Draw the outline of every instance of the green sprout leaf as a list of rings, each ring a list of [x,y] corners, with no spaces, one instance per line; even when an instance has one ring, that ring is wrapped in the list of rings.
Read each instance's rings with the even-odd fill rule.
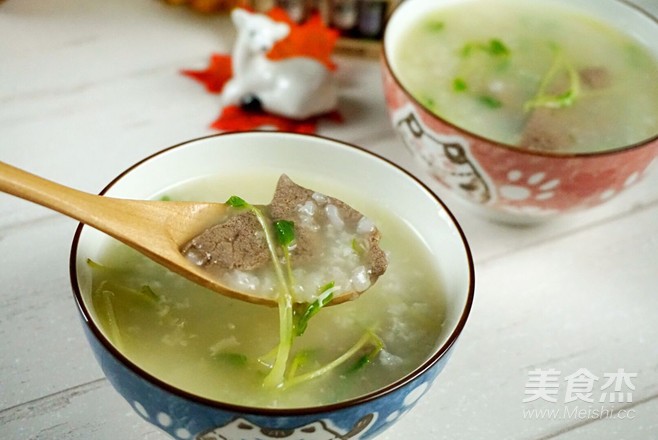
[[[371,342],[373,346],[369,352],[358,358],[356,362],[349,368],[348,373],[353,373],[362,369],[374,361],[384,347],[384,343],[378,336],[371,332]]]
[[[286,376],[287,380],[289,380],[295,376],[298,370],[302,368],[306,365],[313,359],[316,357],[316,350],[310,350],[302,350],[296,353],[291,363]]]
[[[108,266],[93,260],[87,257],[86,262],[87,266],[94,272],[102,273],[107,274],[107,276],[126,283],[131,279],[131,270],[127,268],[120,267],[120,268]]]
[[[459,52],[461,56],[465,58],[470,56],[474,51],[477,47],[477,44],[473,43],[466,43]]]
[[[491,39],[485,49],[488,53],[494,56],[506,56],[510,54],[510,52],[506,45],[502,41],[498,39]]]
[[[361,244],[357,238],[353,238],[351,244],[352,249],[356,254],[360,256],[364,255],[364,254],[366,250],[362,244]]]
[[[295,233],[294,224],[292,221],[284,220],[277,220],[274,224],[277,240],[279,244],[283,246],[287,246],[291,244],[295,239]]]
[[[380,338],[370,331],[366,331],[364,334],[353,346],[340,356],[327,364],[313,371],[290,378],[283,386],[283,388],[288,388],[320,377],[328,373],[346,362],[359,352],[366,346],[371,343],[376,348],[380,343],[383,348],[383,343]],[[374,356],[378,354],[381,349],[380,348]]]
[[[92,294],[92,297],[95,304],[100,303],[98,308],[101,321],[105,329],[108,333],[109,338],[120,350],[123,346],[122,335],[118,324],[114,306],[114,302],[115,292],[106,289],[108,282],[104,279]]]
[[[542,79],[535,97],[527,101],[524,105],[524,110],[528,111],[535,108],[541,107],[557,109],[572,106],[581,94],[581,85],[580,76],[572,64],[563,55],[558,48],[555,48],[556,54],[551,66]],[[552,94],[548,92],[555,80],[558,74],[566,71],[569,80],[569,84],[568,88],[565,92],[557,94]]]
[[[139,292],[151,300],[156,301],[160,298],[159,297],[153,290],[149,285],[144,285],[140,288]]]
[[[478,52],[482,52],[490,55],[496,57],[508,56],[511,52],[507,46],[499,39],[493,38],[485,43],[479,42],[469,42],[464,45],[459,52],[462,57],[466,58]]]
[[[445,23],[441,21],[435,20],[431,21],[427,24],[427,30],[431,32],[438,32],[442,31],[445,27]]]
[[[453,79],[453,90],[457,92],[463,92],[467,90],[468,86],[466,82],[463,78],[457,78]]]
[[[499,108],[502,107],[502,102],[499,100],[491,96],[487,95],[483,95],[478,97],[478,101],[483,104],[487,107],[493,109]]]
[[[90,268],[95,269],[107,269],[105,266],[89,258],[87,258],[86,261],[87,264]]]
[[[295,327],[295,335],[299,336],[303,335],[307,328],[309,320],[314,316],[333,299],[333,293],[335,289],[335,285],[333,281],[323,286],[319,289],[319,297],[312,303],[307,306],[304,310],[299,312],[296,316],[294,327]]]
[[[483,41],[467,41],[458,52],[461,58],[456,74],[451,83],[452,92],[466,94],[469,98],[473,97],[490,109],[502,108],[502,102],[491,96],[478,96],[481,90],[488,90],[486,85],[491,80],[487,77],[494,73],[500,73],[509,68],[511,51],[501,39],[493,38]]]
[[[213,355],[212,357],[217,360],[225,363],[234,367],[243,367],[247,365],[248,359],[246,355],[240,353],[230,352],[221,352]]]
[[[433,98],[428,96],[423,96],[420,100],[422,104],[426,107],[431,110],[436,110],[436,102]]]
[[[160,201],[170,201],[172,200],[170,196],[166,195],[164,195],[159,198]]]
[[[233,195],[226,202],[226,204],[234,208],[244,208],[250,206],[245,200],[237,196]]]
[[[160,297],[148,284],[143,285],[139,287],[131,286],[132,282],[131,272],[107,266],[88,258],[86,261],[87,264],[93,271],[106,274],[105,277],[112,277],[113,281],[103,280],[98,289],[102,289],[114,292],[115,294],[127,299],[147,300],[150,303],[155,303],[159,301]]]
[[[369,354],[368,354],[361,357],[352,365],[348,371],[350,373],[355,372],[363,368],[371,362],[371,360]]]

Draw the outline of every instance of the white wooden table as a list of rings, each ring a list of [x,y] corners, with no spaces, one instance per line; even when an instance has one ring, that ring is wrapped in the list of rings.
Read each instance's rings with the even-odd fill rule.
[[[476,260],[477,285],[474,309],[453,358],[425,399],[393,428],[381,436],[381,440],[571,439],[658,439],[658,166],[651,176],[605,206],[534,227],[518,228],[496,224],[472,216],[444,195],[468,236]],[[203,68],[211,52],[229,52],[233,28],[224,19],[198,16],[184,9],[167,7],[156,1],[12,0],[0,3],[0,159],[62,183],[97,193],[111,178],[137,160],[160,149],[188,139],[212,133],[208,126],[218,113],[217,98],[177,72],[182,68]],[[158,440],[166,436],[140,419],[105,380],[86,343],[69,288],[68,253],[76,222],[37,206],[0,193],[0,439]],[[318,133],[364,146],[386,156],[414,172],[418,170],[387,123],[377,61],[338,57],[343,124],[322,123]],[[606,374],[613,380],[620,369],[630,374],[631,384],[621,383],[625,401],[609,403]],[[560,386],[554,402],[533,392],[532,383],[542,372]],[[567,403],[577,384],[590,374],[592,404],[584,400],[587,394]],[[658,13],[657,0],[642,0],[642,4]]]

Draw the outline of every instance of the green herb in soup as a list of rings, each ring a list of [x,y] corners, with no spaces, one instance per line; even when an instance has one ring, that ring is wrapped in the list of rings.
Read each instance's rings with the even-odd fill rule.
[[[569,152],[591,152],[621,147],[645,140],[658,134],[658,58],[639,42],[612,26],[564,6],[542,1],[502,0],[497,1],[471,0],[443,7],[424,17],[419,26],[410,26],[393,54],[395,71],[406,88],[428,109],[452,123],[479,135],[500,142],[525,148]]]
[[[218,295],[177,276],[124,245],[111,241],[102,255],[89,263],[93,277],[91,289],[85,293],[104,332],[129,359],[163,381],[204,397],[237,404],[267,407],[304,407],[346,400],[380,388],[405,375],[430,356],[440,335],[443,318],[442,284],[429,251],[408,224],[383,208],[358,198],[347,188],[330,186],[331,192],[356,201],[369,218],[376,219],[382,234],[382,248],[387,249],[388,267],[385,274],[357,300],[327,307],[337,286],[329,266],[324,273],[325,281],[317,286],[313,302],[295,303],[284,293],[278,308],[260,306]],[[244,176],[226,176],[189,182],[181,186],[166,189],[171,200],[226,200],[231,194],[222,193],[221,188],[240,188],[242,197],[229,199],[237,213],[260,209],[250,201],[263,200],[276,177],[268,175],[258,180]],[[279,256],[281,284],[294,286],[294,261],[284,251],[299,238],[296,223],[263,217],[271,234],[270,242]],[[355,254],[363,253],[364,242],[350,240],[345,247]],[[312,187],[327,187],[326,182],[317,179]]]

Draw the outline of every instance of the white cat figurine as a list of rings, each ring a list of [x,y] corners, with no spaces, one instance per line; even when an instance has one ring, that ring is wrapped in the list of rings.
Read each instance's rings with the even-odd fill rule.
[[[285,38],[290,33],[290,27],[282,22],[277,22],[262,14],[252,13],[236,7],[230,15],[237,30],[237,38],[232,53],[233,77],[226,83],[222,92],[222,106],[241,105],[254,100],[267,112],[299,120],[329,112],[336,109],[338,96],[335,78],[325,65],[313,58],[301,56],[286,58],[279,60],[270,60],[266,56],[276,42]]]

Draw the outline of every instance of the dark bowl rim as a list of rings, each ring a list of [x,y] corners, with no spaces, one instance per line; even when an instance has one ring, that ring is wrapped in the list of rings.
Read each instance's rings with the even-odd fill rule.
[[[555,158],[584,158],[601,157],[623,153],[628,151],[650,146],[658,141],[658,133],[645,139],[619,147],[612,148],[599,151],[585,152],[560,152],[528,149],[501,142],[479,135],[451,122],[429,110],[412,95],[402,83],[395,72],[389,59],[386,42],[389,26],[399,9],[404,6],[405,2],[399,2],[392,11],[386,24],[382,38],[382,44],[380,52],[380,57],[387,71],[395,82],[397,86],[414,105],[421,109],[429,116],[438,120],[456,130],[456,134],[463,133],[473,138],[499,148],[526,155]],[[658,24],[658,18],[640,5],[635,4],[627,0],[612,0],[635,11]]]
[[[393,392],[412,382],[440,361],[454,344],[464,328],[473,304],[475,288],[475,274],[473,257],[464,232],[453,214],[439,197],[426,185],[408,171],[376,153],[350,143],[324,136],[313,134],[302,134],[282,131],[281,132],[245,131],[243,132],[225,132],[191,139],[160,150],[135,163],[122,172],[101,190],[99,194],[103,195],[109,190],[124,176],[147,161],[173,150],[204,140],[226,136],[258,133],[266,136],[282,134],[303,137],[312,137],[330,141],[344,148],[351,148],[385,162],[402,172],[425,190],[438,203],[448,216],[459,235],[467,258],[469,283],[467,297],[457,323],[447,339],[431,356],[415,369],[393,383],[362,396],[332,404],[310,407],[284,408],[270,408],[243,406],[202,397],[176,387],[152,375],[131,361],[115,348],[103,334],[94,321],[83,299],[77,281],[77,270],[76,266],[78,245],[85,224],[79,223],[73,236],[69,260],[69,274],[74,298],[85,325],[91,332],[96,340],[123,366],[150,384],[178,397],[216,409],[249,415],[272,417],[283,417],[313,415],[338,411],[376,400]]]

